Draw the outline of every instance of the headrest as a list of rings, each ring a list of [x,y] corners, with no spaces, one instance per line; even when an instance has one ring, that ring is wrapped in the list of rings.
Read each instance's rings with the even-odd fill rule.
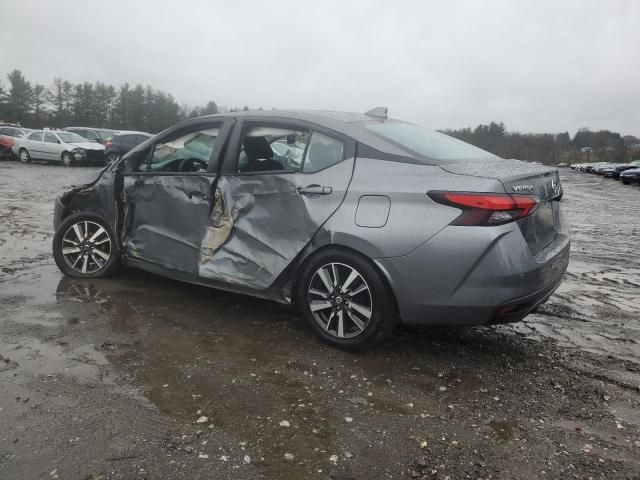
[[[249,159],[272,159],[274,154],[274,153],[265,137],[245,137],[243,142],[244,148],[246,154]]]

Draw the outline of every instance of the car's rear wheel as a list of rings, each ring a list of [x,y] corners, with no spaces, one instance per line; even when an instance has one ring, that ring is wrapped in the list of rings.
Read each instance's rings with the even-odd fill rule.
[[[381,275],[367,259],[357,254],[344,250],[332,248],[324,251],[311,259],[303,268],[296,285],[296,302],[302,314],[314,331],[323,341],[337,347],[349,350],[362,350],[372,347],[386,338],[392,330],[396,320],[396,311],[394,298]]]
[[[119,155],[118,154],[114,152],[110,152],[107,156],[106,159],[108,164],[111,164],[115,162],[119,159]]]
[[[74,163],[74,159],[71,153],[67,152],[63,152],[61,157],[62,165],[66,167],[70,167]]]
[[[19,160],[24,163],[29,163],[31,162],[31,158],[29,153],[27,149],[23,148],[19,150]]]
[[[625,185],[629,185],[630,183],[630,181],[622,180],[622,183]]]
[[[79,278],[91,278],[107,276],[115,271],[120,262],[118,248],[113,234],[109,225],[100,216],[87,213],[78,213],[69,216],[59,226],[54,236],[53,245],[54,258],[61,271],[67,275]]]

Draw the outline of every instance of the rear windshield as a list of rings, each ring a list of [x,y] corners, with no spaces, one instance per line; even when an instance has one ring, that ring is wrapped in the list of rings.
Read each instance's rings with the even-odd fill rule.
[[[364,127],[389,141],[405,149],[433,160],[467,160],[493,158],[498,157],[484,150],[445,134],[408,123],[387,121],[383,123],[373,123]]]

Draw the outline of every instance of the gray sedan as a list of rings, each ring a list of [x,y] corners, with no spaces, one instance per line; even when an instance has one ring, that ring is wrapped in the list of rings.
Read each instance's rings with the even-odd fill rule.
[[[55,203],[53,254],[63,273],[81,278],[106,276],[124,264],[180,280],[295,305],[319,338],[335,346],[355,350],[373,346],[387,336],[395,324],[483,325],[519,321],[549,298],[560,283],[568,263],[570,245],[567,224],[560,206],[563,193],[557,170],[542,165],[503,159],[446,135],[388,117],[385,108],[377,108],[364,114],[304,111],[235,112],[190,120],[151,138],[102,171],[90,182],[63,193]]]
[[[90,142],[84,138],[74,133],[63,131],[44,130],[40,131],[34,131],[23,137],[16,139],[12,149],[13,153],[24,163],[28,163],[34,160],[38,160],[59,163],[67,167],[79,162],[104,163],[104,146],[98,143]]]

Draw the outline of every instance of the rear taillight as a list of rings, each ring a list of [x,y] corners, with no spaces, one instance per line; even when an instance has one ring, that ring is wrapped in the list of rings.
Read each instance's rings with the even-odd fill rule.
[[[528,216],[538,207],[538,201],[536,197],[527,195],[517,195],[486,193],[449,192],[433,191],[428,193],[429,197],[438,203],[458,208],[464,211],[453,221],[451,225],[478,226],[488,226],[505,224]]]

